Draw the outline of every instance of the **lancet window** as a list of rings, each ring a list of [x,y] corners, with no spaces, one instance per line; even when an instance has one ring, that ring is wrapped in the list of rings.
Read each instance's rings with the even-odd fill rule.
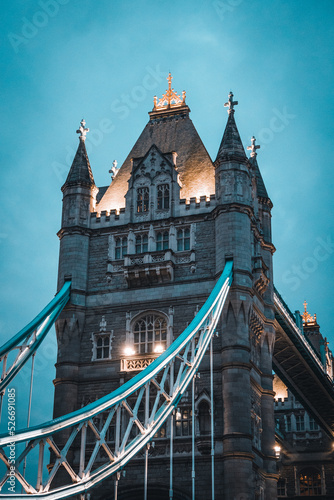
[[[160,209],[169,209],[170,203],[170,191],[169,184],[162,184],[157,186],[157,208]]]
[[[190,228],[188,227],[186,228],[178,229],[177,234],[177,251],[182,251],[189,250],[190,248]]]
[[[115,259],[123,259],[124,257],[127,253],[127,245],[128,241],[127,237],[117,237],[115,241]]]
[[[166,232],[158,232],[156,236],[156,249],[157,251],[169,249],[169,235],[168,231],[164,231]]]
[[[107,332],[107,323],[103,315],[100,324],[100,329],[99,333],[93,334],[91,338],[93,343],[93,355],[92,360],[100,360],[111,359],[112,344],[113,336],[113,331]]]
[[[198,407],[199,428],[201,436],[202,435],[206,435],[210,434],[211,430],[211,429],[210,407],[207,401],[201,401]]]
[[[148,212],[149,210],[149,187],[142,187],[137,189],[137,213]]]
[[[149,314],[142,317],[135,322],[133,327],[134,349],[136,353],[160,353],[166,349],[167,345],[167,322],[165,318],[156,314]]]
[[[309,429],[312,430],[319,430],[319,427],[314,418],[310,416],[309,419]]]
[[[190,436],[192,432],[192,411],[190,407],[181,407],[176,409],[175,416],[175,435],[179,437],[184,436]]]
[[[146,234],[140,234],[136,236],[135,246],[135,250],[136,254],[143,253],[148,251],[148,235]]]
[[[278,481],[277,486],[277,496],[280,497],[285,497],[286,495],[286,480],[282,478],[281,477]]]
[[[304,415],[296,415],[296,431],[304,431],[305,429],[304,419]]]

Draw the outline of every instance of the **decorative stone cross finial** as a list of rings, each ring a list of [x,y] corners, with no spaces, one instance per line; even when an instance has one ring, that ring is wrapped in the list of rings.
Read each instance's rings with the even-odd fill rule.
[[[112,181],[115,178],[118,172],[117,166],[118,164],[119,163],[115,160],[114,160],[112,165],[113,165],[109,171],[109,172],[111,175]]]
[[[251,150],[251,152],[250,156],[253,157],[257,156],[256,150],[259,149],[260,149],[261,146],[255,144],[256,140],[257,139],[253,136],[252,135],[251,142],[251,146],[249,146],[248,145],[247,150]]]
[[[228,110],[228,114],[234,113],[234,106],[237,105],[238,105],[238,101],[233,101],[233,96],[232,90],[229,94],[228,102],[225,103],[224,106],[229,108]]]
[[[82,119],[80,123],[80,125],[79,129],[75,132],[81,135],[79,137],[80,140],[85,141],[86,137],[86,135],[89,131],[89,128],[85,128],[86,123],[84,119]]]

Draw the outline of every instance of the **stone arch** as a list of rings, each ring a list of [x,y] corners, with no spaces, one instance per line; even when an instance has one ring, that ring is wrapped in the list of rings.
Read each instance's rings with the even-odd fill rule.
[[[149,309],[140,312],[133,316],[129,322],[127,334],[127,343],[134,345],[136,344],[136,334],[142,329],[137,327],[138,322],[142,322],[143,328],[146,328],[146,337],[150,336],[152,330],[152,347],[154,350],[155,332],[159,330],[160,334],[160,342],[165,349],[172,343],[172,326],[171,313],[169,315],[162,311],[153,309]],[[151,341],[147,338],[148,344],[151,344]],[[148,323],[153,321],[152,326]]]
[[[308,467],[300,468],[298,476],[299,480],[299,484],[300,496],[311,496],[322,495],[321,472],[317,467],[311,466],[306,466]]]

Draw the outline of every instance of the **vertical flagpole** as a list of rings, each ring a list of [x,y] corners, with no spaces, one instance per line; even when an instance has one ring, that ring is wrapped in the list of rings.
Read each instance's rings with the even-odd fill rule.
[[[174,409],[173,411],[170,420],[170,477],[169,496],[169,500],[173,500],[173,445],[174,423]],[[171,395],[173,393],[174,379],[174,361],[172,361],[170,369],[170,391]]]
[[[210,387],[211,407],[210,411],[211,423],[211,472],[212,492],[212,500],[216,499],[215,498],[214,483],[214,417],[213,394],[213,336],[211,337],[210,348]]]
[[[32,355],[31,375],[30,384],[29,399],[28,410],[27,423],[27,427],[28,429],[30,425],[31,407],[32,397],[33,383],[34,363],[36,353],[35,351]],[[26,456],[24,460],[23,473],[23,478],[25,478],[26,467],[27,463],[27,458]]]
[[[194,405],[195,397],[195,379],[196,375],[194,375],[192,381],[192,500],[195,500],[195,403]]]

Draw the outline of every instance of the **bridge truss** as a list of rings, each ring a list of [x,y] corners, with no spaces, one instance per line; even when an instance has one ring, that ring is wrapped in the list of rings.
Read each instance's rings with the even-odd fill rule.
[[[0,489],[6,483],[10,469],[10,447],[24,442],[27,446],[16,460],[15,477],[22,486],[23,494],[12,493],[10,499],[63,499],[85,493],[105,479],[113,475],[118,479],[120,470],[144,447],[148,448],[150,442],[159,429],[173,412],[189,385],[194,385],[195,376],[202,360],[209,347],[224,305],[232,280],[232,261],[229,261],[206,302],[190,324],[178,337],[167,350],[163,353],[143,371],[111,393],[97,401],[70,414],[57,418],[42,425],[23,430],[12,436],[0,436],[0,458],[8,469],[0,481]],[[19,471],[19,466],[37,447],[39,456],[35,471],[36,483],[30,484]],[[57,318],[62,302],[57,303],[53,309],[43,316],[43,322],[47,318]],[[51,463],[45,472],[45,467],[47,448],[51,450]],[[10,344],[17,343],[23,339],[23,335],[18,334]],[[57,485],[57,475],[62,473],[62,486]],[[213,432],[211,438],[211,453],[213,462]],[[102,427],[97,426],[97,419],[103,422]],[[0,498],[8,498],[8,494],[0,494]],[[32,340],[38,341],[36,333]],[[6,352],[5,345],[1,352]],[[104,459],[101,466],[101,455]],[[67,481],[63,481],[65,475]]]

